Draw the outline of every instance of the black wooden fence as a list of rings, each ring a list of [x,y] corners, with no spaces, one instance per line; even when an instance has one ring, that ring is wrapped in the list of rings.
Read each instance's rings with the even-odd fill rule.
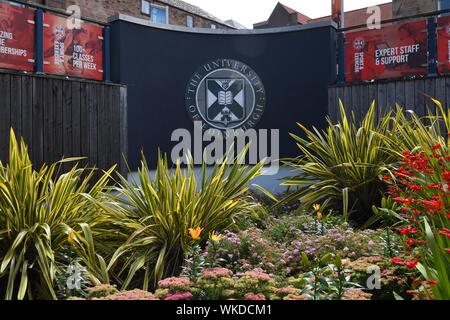
[[[127,89],[122,86],[97,82],[64,79],[46,76],[28,75],[0,72],[0,159],[5,162],[8,158],[9,138],[9,131],[12,126],[17,136],[22,136],[29,147],[29,152],[33,162],[37,166],[59,160],[63,157],[75,157],[82,156],[88,159],[85,163],[102,169],[106,169],[117,163],[121,172],[125,172],[125,166],[122,155],[127,155]]]
[[[379,81],[371,83],[339,85],[329,86],[328,95],[328,107],[329,115],[333,121],[339,118],[339,100],[340,98],[347,111],[353,111],[358,119],[364,117],[372,102],[375,101],[379,114],[391,108],[395,108],[396,103],[408,110],[412,110],[419,115],[424,115],[428,108],[434,108],[434,104],[431,101],[428,96],[438,99],[443,105],[450,106],[450,76],[444,76],[442,77],[433,77],[411,80]]]

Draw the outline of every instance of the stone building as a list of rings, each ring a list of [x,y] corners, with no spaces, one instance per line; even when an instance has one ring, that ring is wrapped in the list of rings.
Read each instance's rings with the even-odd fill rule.
[[[367,8],[361,8],[363,9],[358,9],[345,12],[345,27],[351,27],[363,25],[367,23],[367,19],[371,15],[367,13]],[[392,2],[387,3],[379,4],[380,12],[382,20],[387,20],[392,19],[393,15],[392,14]],[[312,23],[327,20],[331,20],[331,16],[325,16],[327,17],[322,17],[314,19],[309,20],[308,23]]]
[[[81,9],[81,16],[100,21],[106,22],[109,17],[120,13],[144,19],[149,19],[154,22],[188,27],[222,29],[235,29],[235,27],[223,21],[202,9],[198,7],[181,0],[85,0],[28,0],[27,2],[43,5],[55,9],[64,10],[71,5],[78,5]]]
[[[254,24],[254,28],[257,29],[288,26],[295,25],[301,25],[320,21],[331,20],[331,15],[313,19],[281,3],[278,3],[267,21]],[[366,21],[368,16],[366,7],[362,9],[354,10],[345,12],[345,25],[348,27],[360,25],[366,23]],[[381,12],[381,16],[383,20],[392,18],[392,3],[388,2],[380,5]]]
[[[428,12],[437,11],[439,7],[440,2],[444,2],[446,1],[432,0],[392,0],[393,8],[393,17],[395,18],[408,16],[415,15]]]
[[[450,9],[450,0],[392,0],[392,1],[377,5],[380,7],[382,20],[386,20],[394,18],[398,18],[422,14],[444,9]],[[280,3],[278,3],[267,21],[254,24],[254,29],[277,27],[304,24],[327,20],[331,20],[331,16],[328,16],[312,19],[299,12]],[[351,27],[365,24],[368,17],[367,8],[354,10],[345,12],[345,27]],[[344,9],[345,7],[345,3],[351,0],[344,0]]]
[[[310,18],[295,10],[279,2],[278,2],[270,16],[268,20],[254,24],[254,29],[261,29],[277,27],[281,27],[302,24],[307,24]]]

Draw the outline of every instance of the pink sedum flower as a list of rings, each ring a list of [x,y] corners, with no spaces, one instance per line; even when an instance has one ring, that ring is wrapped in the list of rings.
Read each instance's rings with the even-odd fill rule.
[[[262,281],[269,281],[272,279],[271,276],[266,273],[256,269],[255,270],[249,271],[245,273],[245,276]]]
[[[265,296],[262,294],[247,293],[246,295],[245,293],[245,300],[252,301],[261,301],[266,300]]]
[[[192,284],[190,280],[188,278],[182,277],[170,277],[172,278],[167,278],[162,280],[158,282],[158,288],[171,289],[177,288],[181,289],[185,289],[189,288]]]
[[[162,300],[171,301],[188,300],[192,298],[194,296],[189,292],[181,292],[179,293],[175,293],[169,294]]]
[[[205,269],[202,273],[202,277],[206,279],[214,279],[226,277],[231,277],[233,273],[232,272],[231,270],[224,268],[212,268],[208,269]]]

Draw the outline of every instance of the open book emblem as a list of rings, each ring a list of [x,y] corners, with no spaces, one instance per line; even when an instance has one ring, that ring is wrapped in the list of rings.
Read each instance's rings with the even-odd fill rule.
[[[245,110],[245,88],[244,79],[206,79],[207,117],[209,121],[223,124],[227,127],[236,122],[242,121],[246,117]]]

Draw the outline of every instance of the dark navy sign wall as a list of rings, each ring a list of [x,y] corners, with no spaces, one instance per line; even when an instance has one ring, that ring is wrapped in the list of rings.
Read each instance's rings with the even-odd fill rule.
[[[295,122],[300,122],[308,126],[322,126],[327,113],[327,88],[336,78],[336,32],[329,22],[278,29],[247,31],[233,31],[188,29],[170,26],[158,27],[146,21],[118,15],[111,23],[112,51],[112,79],[128,86],[129,159],[132,166],[138,165],[140,149],[144,148],[147,158],[154,164],[158,148],[169,153],[175,144],[170,142],[172,132],[179,128],[193,129],[193,120],[202,120],[209,127],[221,129],[235,128],[280,129],[280,151],[282,157],[297,155],[296,147],[289,136],[289,132],[299,132]]]

